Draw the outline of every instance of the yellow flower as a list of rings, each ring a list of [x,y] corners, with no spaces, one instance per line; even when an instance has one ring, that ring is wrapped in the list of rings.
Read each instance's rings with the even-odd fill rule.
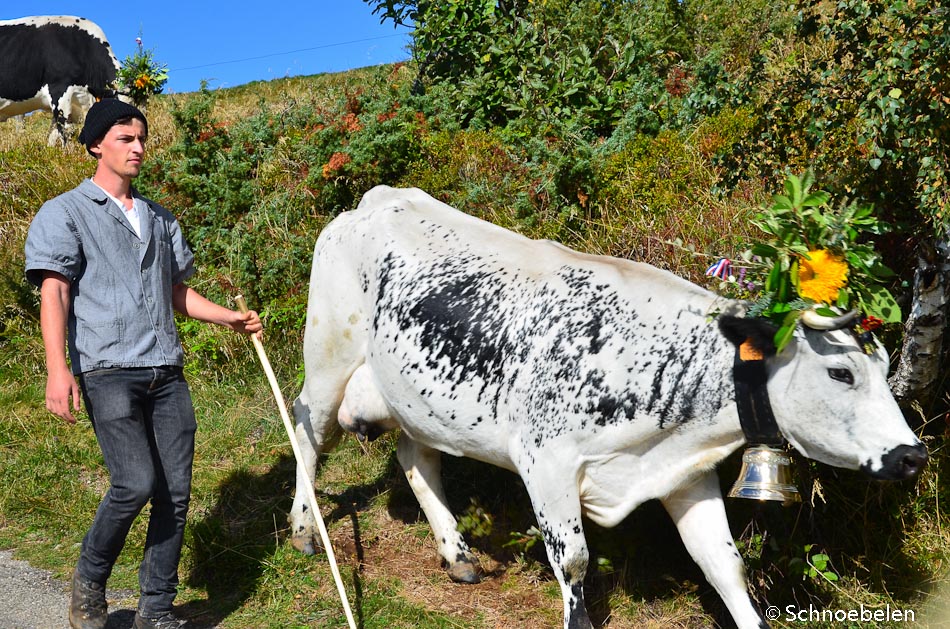
[[[837,300],[839,291],[847,284],[848,264],[840,257],[824,249],[808,251],[809,260],[802,256],[799,263],[799,288],[800,296],[818,303],[834,304]]]

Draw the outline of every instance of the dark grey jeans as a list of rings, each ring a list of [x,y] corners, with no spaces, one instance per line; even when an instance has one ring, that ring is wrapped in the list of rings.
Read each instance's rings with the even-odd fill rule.
[[[97,510],[93,523],[84,538],[77,569],[81,577],[104,585],[124,545],[132,523],[145,505],[152,500],[143,558],[139,571],[140,593],[139,611],[148,616],[156,616],[171,611],[178,584],[178,569],[190,496],[196,420],[188,386],[179,367],[149,367],[98,370],[85,373],[79,379],[85,401],[110,477],[110,485]]]

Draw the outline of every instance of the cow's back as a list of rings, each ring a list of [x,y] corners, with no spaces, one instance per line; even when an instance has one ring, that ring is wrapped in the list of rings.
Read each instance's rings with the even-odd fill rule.
[[[23,101],[33,98],[42,86],[50,86],[51,91],[63,92],[68,86],[83,86],[99,98],[114,93],[109,86],[116,80],[118,63],[101,28],[87,19],[73,16],[34,16],[20,19],[0,21],[0,98],[12,101]]]
[[[363,255],[371,252],[379,259],[391,254],[414,259],[421,265],[440,265],[446,258],[469,261],[482,269],[520,275],[527,279],[545,281],[567,267],[596,271],[601,281],[641,286],[643,290],[666,291],[674,298],[678,292],[690,303],[711,302],[717,298],[712,293],[666,271],[647,264],[606,256],[581,253],[551,240],[534,240],[460,211],[415,188],[397,188],[377,186],[365,194],[356,210],[342,214],[327,228],[347,241],[347,246],[358,246]]]
[[[357,209],[340,216],[320,235],[313,272],[327,275],[310,286],[336,286],[336,290],[311,295],[311,304],[344,299],[333,318],[344,325],[351,320],[363,321],[367,356],[383,394],[398,414],[413,416],[414,437],[438,449],[511,468],[509,440],[518,436],[537,444],[566,439],[600,448],[600,441],[626,440],[634,446],[660,428],[719,411],[720,392],[701,383],[702,378],[718,380],[700,368],[697,346],[717,333],[705,320],[715,296],[664,271],[630,261],[579,253],[548,241],[534,241],[458,211],[419,191],[380,187],[368,192]],[[695,404],[684,404],[676,389],[697,388]]]

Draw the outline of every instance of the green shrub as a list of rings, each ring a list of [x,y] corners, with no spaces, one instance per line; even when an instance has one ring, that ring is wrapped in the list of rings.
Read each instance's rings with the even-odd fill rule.
[[[710,160],[696,149],[696,144],[704,144],[702,138],[709,137],[708,143],[715,146],[729,142],[720,133],[729,129],[725,126],[719,129],[707,128],[691,135],[666,130],[654,138],[642,136],[607,158],[599,175],[596,205],[603,211],[600,221],[614,233],[609,253],[629,257],[671,270],[700,283],[704,281],[702,273],[708,264],[705,257],[729,256],[744,249],[747,236],[752,230],[748,220],[752,211],[746,202],[720,197],[714,192],[718,174]]]
[[[945,230],[948,203],[947,178],[950,171],[950,103],[942,95],[950,81],[950,33],[946,27],[949,8],[946,3],[888,2],[881,0],[839,0],[833,3],[812,4],[800,11],[796,24],[797,38],[789,56],[774,61],[770,73],[775,80],[761,84],[761,118],[756,129],[737,151],[732,166],[733,172],[782,178],[786,168],[800,171],[813,166],[829,183],[830,188],[868,200],[890,213],[888,218],[904,221],[921,233]]]
[[[531,184],[530,173],[525,164],[517,159],[496,133],[474,130],[459,130],[454,132],[442,131],[425,135],[419,149],[419,154],[399,183],[404,186],[418,187],[447,203],[487,220],[516,229],[519,221],[514,209],[522,204],[520,197],[527,194]]]

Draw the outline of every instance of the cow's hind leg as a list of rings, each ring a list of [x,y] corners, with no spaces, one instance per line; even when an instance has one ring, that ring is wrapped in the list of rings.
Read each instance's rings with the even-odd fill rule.
[[[480,579],[480,565],[457,529],[457,522],[448,508],[441,480],[441,453],[414,441],[403,433],[400,437],[397,449],[397,457],[406,475],[407,480],[427,518],[438,545],[438,552],[445,562],[448,574],[453,581],[467,583],[477,583]]]
[[[735,546],[726,515],[716,472],[708,472],[693,483],[671,494],[661,501],[675,522],[687,550],[702,570],[706,578],[723,600],[739,629],[763,628],[768,626],[753,605],[749,596],[744,564]]]
[[[297,550],[311,555],[321,546],[319,532],[307,498],[306,483],[313,484],[319,455],[331,449],[338,441],[342,433],[337,416],[347,382],[352,374],[364,360],[362,349],[362,333],[355,327],[339,326],[331,314],[321,312],[322,317],[308,317],[310,324],[305,334],[304,345],[306,375],[303,388],[293,407],[296,423],[295,434],[304,461],[296,469],[296,490],[292,507],[288,518],[291,529],[291,543]],[[323,321],[318,326],[315,321]]]
[[[323,400],[313,403],[308,401],[305,389],[292,405],[295,419],[295,436],[303,459],[295,470],[296,488],[293,504],[288,519],[291,531],[291,543],[296,550],[309,555],[315,554],[318,548],[323,548],[315,518],[312,513],[305,487],[307,483],[312,485],[315,477],[317,461],[320,453],[331,450],[338,441],[342,432],[336,422],[332,420],[335,414],[334,409]]]

